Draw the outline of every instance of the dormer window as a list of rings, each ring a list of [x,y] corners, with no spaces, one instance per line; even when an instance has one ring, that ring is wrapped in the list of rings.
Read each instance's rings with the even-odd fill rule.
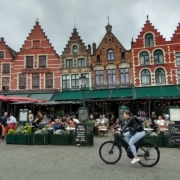
[[[154,46],[154,42],[153,35],[150,33],[149,33],[145,35],[145,47],[147,47]]]
[[[4,58],[4,51],[0,51],[0,58]]]
[[[77,45],[74,45],[73,48],[73,54],[77,54],[78,52],[78,50]]]

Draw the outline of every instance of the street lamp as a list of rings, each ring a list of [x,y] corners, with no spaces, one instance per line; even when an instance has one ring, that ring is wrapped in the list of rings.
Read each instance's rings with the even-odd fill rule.
[[[81,73],[81,77],[79,78],[82,90],[83,96],[83,107],[85,107],[85,103],[84,94],[84,87],[86,83],[86,77],[84,77]]]

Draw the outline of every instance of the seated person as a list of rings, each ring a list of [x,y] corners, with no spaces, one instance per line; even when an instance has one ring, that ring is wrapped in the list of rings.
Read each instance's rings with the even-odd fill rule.
[[[75,125],[73,121],[73,118],[72,117],[68,117],[67,120],[67,124],[71,126],[71,127],[75,127]]]
[[[44,115],[44,116],[41,123],[44,123],[42,124],[47,125],[48,121],[47,115]]]
[[[64,130],[64,127],[62,123],[62,120],[56,119],[55,120],[55,121],[52,126],[53,128],[53,132],[55,132],[55,131],[60,129]]]
[[[52,119],[50,118],[48,118],[47,126],[50,127],[52,127]]]
[[[158,131],[159,133],[161,128],[165,128],[166,127],[165,124],[165,120],[162,119],[162,116],[159,116],[158,119],[157,123],[158,127]]]
[[[121,126],[120,125],[120,120],[117,118],[115,122],[111,127],[112,131],[112,134],[114,134],[114,129],[117,128],[118,128],[119,131]]]
[[[108,123],[108,119],[104,116],[106,115],[102,115],[102,117],[100,123],[102,125],[107,124]]]

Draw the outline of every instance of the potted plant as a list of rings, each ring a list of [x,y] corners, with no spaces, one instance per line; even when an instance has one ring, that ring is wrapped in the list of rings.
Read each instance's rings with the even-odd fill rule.
[[[38,129],[40,130],[35,131],[32,137],[32,144],[37,145],[48,145],[48,134],[49,134],[48,130]]]
[[[62,110],[57,110],[55,113],[56,118],[57,116],[62,117],[64,116],[64,111]]]
[[[14,131],[14,129],[10,129],[8,132],[8,134],[6,136],[6,144],[16,144],[16,136],[14,134],[15,129]]]
[[[94,130],[95,123],[96,122],[92,120],[88,120],[86,123],[87,127],[87,133],[91,133],[89,132]]]

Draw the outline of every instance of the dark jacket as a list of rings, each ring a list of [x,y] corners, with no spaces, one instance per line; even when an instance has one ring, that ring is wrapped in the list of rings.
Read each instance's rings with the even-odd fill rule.
[[[7,117],[6,116],[2,116],[1,119],[1,124],[5,126],[6,126],[7,122]]]
[[[121,131],[123,131],[127,128],[129,128],[130,134],[134,134],[130,132],[134,129],[134,125],[138,123],[139,125],[139,129],[138,127],[137,132],[141,132],[144,131],[143,126],[142,128],[142,124],[137,122],[134,117],[130,117],[127,121],[127,122],[121,129]]]

